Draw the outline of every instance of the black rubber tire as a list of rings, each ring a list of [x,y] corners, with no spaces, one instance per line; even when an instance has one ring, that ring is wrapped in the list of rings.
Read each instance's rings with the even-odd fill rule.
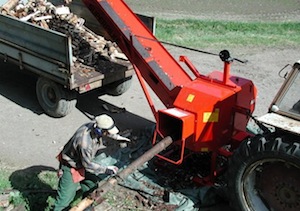
[[[300,210],[300,143],[299,137],[286,135],[277,135],[274,132],[266,137],[258,136],[244,141],[230,159],[228,175],[228,190],[231,206],[238,211],[264,211],[268,210],[277,211],[293,211]]]
[[[50,116],[58,118],[59,117],[63,117],[70,113],[74,108],[76,105],[77,101],[76,96],[76,92],[71,91],[66,89],[61,85],[49,79],[43,77],[39,77],[36,84],[36,92],[38,100],[39,103],[45,112],[46,113]]]
[[[112,83],[106,86],[106,90],[105,88],[107,94],[113,96],[119,96],[126,92],[130,87],[132,83],[132,77],[129,77]]]

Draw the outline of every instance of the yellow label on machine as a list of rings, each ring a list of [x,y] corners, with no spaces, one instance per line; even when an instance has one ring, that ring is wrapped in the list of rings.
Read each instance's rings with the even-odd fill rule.
[[[203,121],[204,123],[211,122],[218,122],[219,118],[219,109],[215,109],[215,111],[213,112],[204,112],[203,117]]]
[[[195,95],[191,94],[189,94],[186,100],[186,101],[190,102],[194,102],[193,101],[195,97]]]

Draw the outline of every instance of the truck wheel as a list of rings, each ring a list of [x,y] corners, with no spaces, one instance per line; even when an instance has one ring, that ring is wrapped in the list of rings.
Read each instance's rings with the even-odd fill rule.
[[[36,92],[39,103],[43,109],[49,116],[56,117],[61,117],[65,116],[70,113],[73,108],[75,107],[76,103],[76,93],[71,91],[64,88],[59,84],[55,83],[55,82],[43,77],[39,77],[39,78],[36,85]]]
[[[113,96],[117,96],[121,95],[127,91],[130,87],[132,82],[132,77],[129,77],[112,83],[106,86],[106,93]]]
[[[287,136],[277,136],[272,134],[267,137],[259,136],[245,141],[240,145],[239,149],[235,152],[230,161],[229,170],[228,185],[230,201],[232,207],[239,211],[278,211],[282,210],[289,211],[293,211],[300,210],[300,151],[300,141]]]

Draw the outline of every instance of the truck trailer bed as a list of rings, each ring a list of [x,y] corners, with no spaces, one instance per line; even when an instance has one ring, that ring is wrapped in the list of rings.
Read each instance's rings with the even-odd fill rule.
[[[11,61],[18,64],[21,69],[27,69],[44,76],[63,85],[72,90],[74,89],[80,92],[89,91],[84,89],[84,87],[96,88],[101,86],[132,75],[133,71],[129,62],[120,60],[116,61],[108,60],[104,57],[101,61],[100,69],[95,69],[94,67],[88,66],[74,60],[72,53],[72,42],[71,38],[61,33],[49,29],[45,29],[30,23],[21,21],[15,18],[0,14],[0,55],[5,60]]]

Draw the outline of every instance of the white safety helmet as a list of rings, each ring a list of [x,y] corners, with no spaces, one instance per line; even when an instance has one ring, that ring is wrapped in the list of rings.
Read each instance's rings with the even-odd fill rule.
[[[101,114],[103,115],[100,115],[95,118],[96,122],[98,128],[106,130],[111,134],[117,134],[119,132],[118,128],[114,125],[114,121],[111,117],[106,114]]]

